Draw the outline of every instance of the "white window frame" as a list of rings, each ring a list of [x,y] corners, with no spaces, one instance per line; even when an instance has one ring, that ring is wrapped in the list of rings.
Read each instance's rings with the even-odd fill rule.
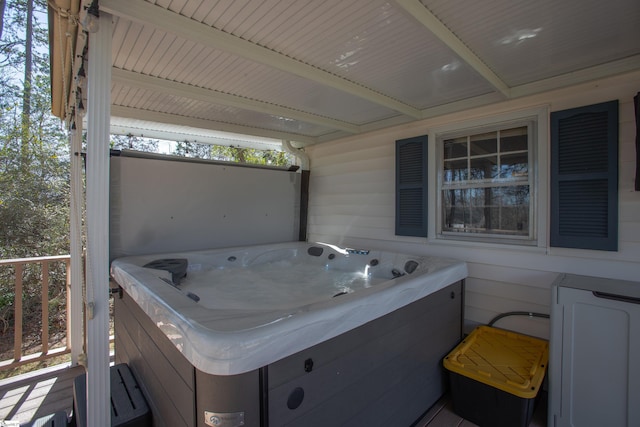
[[[540,197],[540,192],[545,191],[547,183],[547,171],[548,109],[544,107],[508,113],[447,125],[433,130],[432,135],[435,142],[434,169],[434,180],[435,208],[433,214],[435,226],[435,239],[442,241],[456,241],[504,244],[527,246],[545,246],[547,240],[545,235],[539,231],[545,229],[547,221],[547,205],[546,198]],[[448,232],[443,230],[444,211],[443,206],[444,140],[464,136],[511,128],[520,126],[527,126],[528,132],[528,151],[529,173],[528,179],[529,191],[529,232],[527,236],[503,235],[488,233],[468,233]]]

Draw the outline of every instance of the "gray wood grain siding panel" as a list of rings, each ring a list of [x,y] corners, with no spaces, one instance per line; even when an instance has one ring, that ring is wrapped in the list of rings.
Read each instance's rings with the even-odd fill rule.
[[[179,400],[174,400],[176,390],[180,389],[179,386],[171,389],[174,393],[167,393],[165,379],[157,372],[149,361],[158,359],[157,355],[143,355],[138,347],[139,341],[135,341],[125,330],[119,330],[118,332],[131,358],[127,362],[131,368],[139,382],[144,392],[147,399],[151,404],[154,426],[158,427],[161,426],[171,427],[176,426],[192,426],[191,422],[193,419],[193,409],[192,398],[182,402]],[[187,389],[187,394],[182,393],[182,396],[192,395],[192,391]]]
[[[358,414],[354,418],[350,425],[364,425],[369,426],[380,425],[384,426],[388,425],[409,426],[430,407],[432,403],[443,395],[447,387],[447,376],[441,363],[442,358],[458,343],[460,339],[452,340],[450,333],[460,329],[460,321],[447,324],[439,323],[439,329],[443,333],[426,337],[425,341],[409,349],[403,360],[396,361],[395,366],[407,367],[396,375],[405,375],[400,381],[390,382],[387,390],[377,401],[373,400]],[[374,409],[383,403],[386,408],[383,416]],[[371,387],[375,387],[380,374],[368,378],[372,382]],[[438,345],[431,345],[432,342],[441,343]],[[381,373],[386,372],[382,368]]]
[[[424,360],[422,364],[410,363],[405,359],[396,359],[385,364],[342,391],[334,394],[303,416],[283,425],[307,427],[333,425],[364,426],[410,426],[444,393],[443,374],[430,360]],[[335,421],[335,417],[340,417],[339,425]],[[346,421],[342,417],[347,417]]]
[[[380,418],[389,416],[390,425],[411,425],[445,390],[444,372],[441,363],[442,357],[459,342],[461,326],[461,284],[457,283],[409,306],[367,324],[362,327],[302,352],[314,360],[314,370],[308,373],[303,372],[304,358],[293,357],[274,364],[279,366],[278,374],[282,374],[286,365],[295,372],[298,378],[291,378],[291,372],[285,375],[290,381],[273,386],[274,371],[270,365],[269,413],[271,422],[276,425],[311,426],[341,425],[348,419],[350,425],[383,425]],[[287,397],[297,387],[303,388],[305,392],[303,403],[296,410],[287,408]],[[454,300],[449,296],[453,290],[456,295]]]
[[[157,384],[157,380],[153,378],[142,381],[142,373],[150,370],[143,358],[141,358],[139,350],[132,344],[133,340],[126,329],[122,324],[122,316],[115,316],[114,320],[116,333],[115,336],[115,364],[127,363],[130,367],[144,394],[152,414],[152,422],[155,427],[167,427],[164,419],[161,415],[161,411],[154,398],[156,394],[155,390],[162,390],[157,386],[150,388],[150,384]],[[184,421],[180,418],[168,420],[174,422],[176,426],[185,426]],[[173,403],[169,402],[170,406]]]
[[[157,379],[149,374],[150,370],[147,363],[141,356],[126,328],[122,324],[122,315],[118,316],[116,315],[115,319],[116,339],[116,359],[117,363],[127,363],[134,374],[146,398],[152,413],[152,419],[154,427],[166,427],[164,419],[161,415],[161,411],[157,404],[158,396],[158,391],[163,389],[157,383]],[[122,309],[116,301],[116,310],[122,313]],[[184,425],[180,418],[177,422],[182,423],[176,425]]]
[[[193,369],[190,383],[185,382],[167,359],[139,321],[144,320],[151,322],[132,300],[126,296],[121,300],[116,300],[116,336],[119,336],[118,343],[129,360],[121,360],[128,363],[134,372],[154,410],[153,416],[155,426],[194,426],[194,406]],[[166,344],[172,346],[165,337]],[[116,354],[121,350],[116,346]],[[142,313],[143,318],[135,315]]]
[[[122,316],[114,316],[114,328],[117,332],[114,337],[115,355],[114,353],[115,364],[123,363],[127,363],[131,359],[131,355],[128,352],[125,344],[123,340],[123,335],[127,332],[123,325],[121,320]],[[116,301],[115,305],[117,308],[118,304]]]
[[[312,358],[314,363],[314,370],[332,362],[347,352],[355,350],[370,341],[393,331],[405,323],[412,322],[418,317],[424,314],[424,307],[414,303],[402,308],[403,313],[401,317],[390,314],[384,316],[384,322],[370,322],[358,328],[358,333],[345,333],[322,344],[322,357],[317,357],[316,346],[303,350],[282,360],[269,364],[269,390],[273,389],[294,379],[304,373],[305,360]],[[461,283],[459,282],[445,289],[439,291],[447,299],[451,291],[456,292],[456,305],[461,304]],[[431,310],[451,310],[436,306]],[[460,321],[461,313],[459,312],[456,320]],[[440,320],[436,317],[435,323]]]
[[[167,337],[151,320],[129,295],[124,292],[122,301],[126,304],[128,311],[133,314],[145,332],[159,349],[167,360],[169,361],[172,368],[190,388],[194,388],[193,381],[194,374],[193,367],[187,359],[177,350],[175,346]]]

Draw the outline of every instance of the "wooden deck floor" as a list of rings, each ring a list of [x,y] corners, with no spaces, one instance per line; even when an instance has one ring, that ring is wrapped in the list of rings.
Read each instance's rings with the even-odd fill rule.
[[[61,410],[71,413],[73,404],[72,389],[73,379],[84,372],[84,368],[79,366],[70,368],[62,366],[38,371],[34,373],[0,381],[0,420],[12,420],[20,422],[20,426],[27,426],[36,419]],[[443,396],[425,415],[416,425],[416,427],[472,427],[476,425],[459,417],[453,412],[449,396]],[[541,399],[529,427],[546,427],[546,400]]]
[[[73,379],[84,372],[83,366],[71,367],[61,365],[59,366],[45,369],[3,380],[0,380],[0,420],[11,420],[20,422],[21,427],[37,419],[64,409],[68,415],[71,413],[73,404]]]

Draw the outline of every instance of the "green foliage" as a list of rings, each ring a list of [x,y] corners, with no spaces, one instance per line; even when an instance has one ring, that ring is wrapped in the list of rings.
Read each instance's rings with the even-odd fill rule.
[[[292,156],[286,152],[275,150],[263,150],[230,146],[215,145],[185,141],[164,141],[163,147],[170,147],[162,153],[183,157],[252,164],[278,166],[289,166],[293,160]],[[130,135],[111,135],[110,148],[122,150],[126,149],[159,154],[162,141]]]
[[[285,152],[274,150],[261,150],[249,148],[205,144],[190,142],[176,142],[175,147],[171,154],[180,156],[225,161],[237,163],[250,164],[280,166],[286,166],[292,164],[292,157]]]
[[[51,105],[47,30],[46,25],[46,1],[33,1],[35,8],[33,27],[33,51],[25,51],[26,0],[9,0],[5,10],[3,32],[0,44],[0,259],[5,259],[67,254],[69,250],[69,147],[67,137],[58,120],[50,114]],[[26,347],[36,342],[41,330],[46,325],[42,325],[42,269],[39,264],[25,266],[22,276],[22,295],[24,334],[23,339]],[[0,354],[12,347],[15,299],[15,267],[1,266],[0,274]],[[66,303],[61,303],[65,298],[66,276],[63,263],[51,263],[49,271],[49,297],[54,302],[50,304],[49,327],[64,323]],[[25,77],[24,65],[27,54],[34,63],[29,76],[30,91],[25,91],[23,85]],[[23,128],[23,109],[25,93],[28,98],[29,111],[28,128]]]
[[[211,146],[206,144],[202,144],[191,142],[179,142],[181,141],[175,143],[175,147],[171,153],[178,156],[194,158],[207,159],[211,159]]]
[[[64,254],[68,252],[69,160],[68,141],[57,120],[50,115],[49,79],[47,75],[38,75],[34,80],[34,88],[32,98],[30,127],[26,146],[23,139],[20,113],[20,93],[6,91],[0,116],[0,225],[0,258],[8,258]]]
[[[25,58],[25,36],[27,5],[27,0],[6,0],[2,38],[0,42],[0,66],[9,68],[17,73],[16,80],[23,77]],[[44,0],[31,0],[34,6],[33,38],[34,48],[32,55],[34,63],[34,72],[42,74],[48,73],[48,35],[46,10],[48,3]]]
[[[256,164],[261,165],[284,166],[290,165],[293,162],[291,156],[285,152],[273,150],[260,150],[256,149],[226,146],[210,146],[211,154],[211,158],[217,160],[221,160],[242,163]]]
[[[153,139],[143,138],[131,135],[111,135],[110,148],[117,150],[123,150],[127,149],[148,152],[157,152],[159,141]]]

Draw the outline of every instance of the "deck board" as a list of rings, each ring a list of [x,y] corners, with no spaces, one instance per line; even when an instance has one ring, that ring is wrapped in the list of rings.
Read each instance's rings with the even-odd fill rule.
[[[63,410],[70,416],[73,404],[73,379],[84,372],[83,366],[70,367],[63,365],[52,369],[45,369],[7,379],[0,381],[0,420],[10,420],[19,421],[23,425],[41,417]]]
[[[22,425],[26,425],[36,419],[61,410],[65,410],[69,416],[73,405],[73,379],[84,372],[84,368],[80,366],[74,367],[61,367],[37,371],[33,373],[4,380],[0,380],[0,420],[17,420]],[[445,395],[431,407],[414,427],[472,427],[477,426],[453,413],[450,396]],[[546,417],[547,407],[545,399],[541,399],[535,411],[529,427],[546,427]]]

